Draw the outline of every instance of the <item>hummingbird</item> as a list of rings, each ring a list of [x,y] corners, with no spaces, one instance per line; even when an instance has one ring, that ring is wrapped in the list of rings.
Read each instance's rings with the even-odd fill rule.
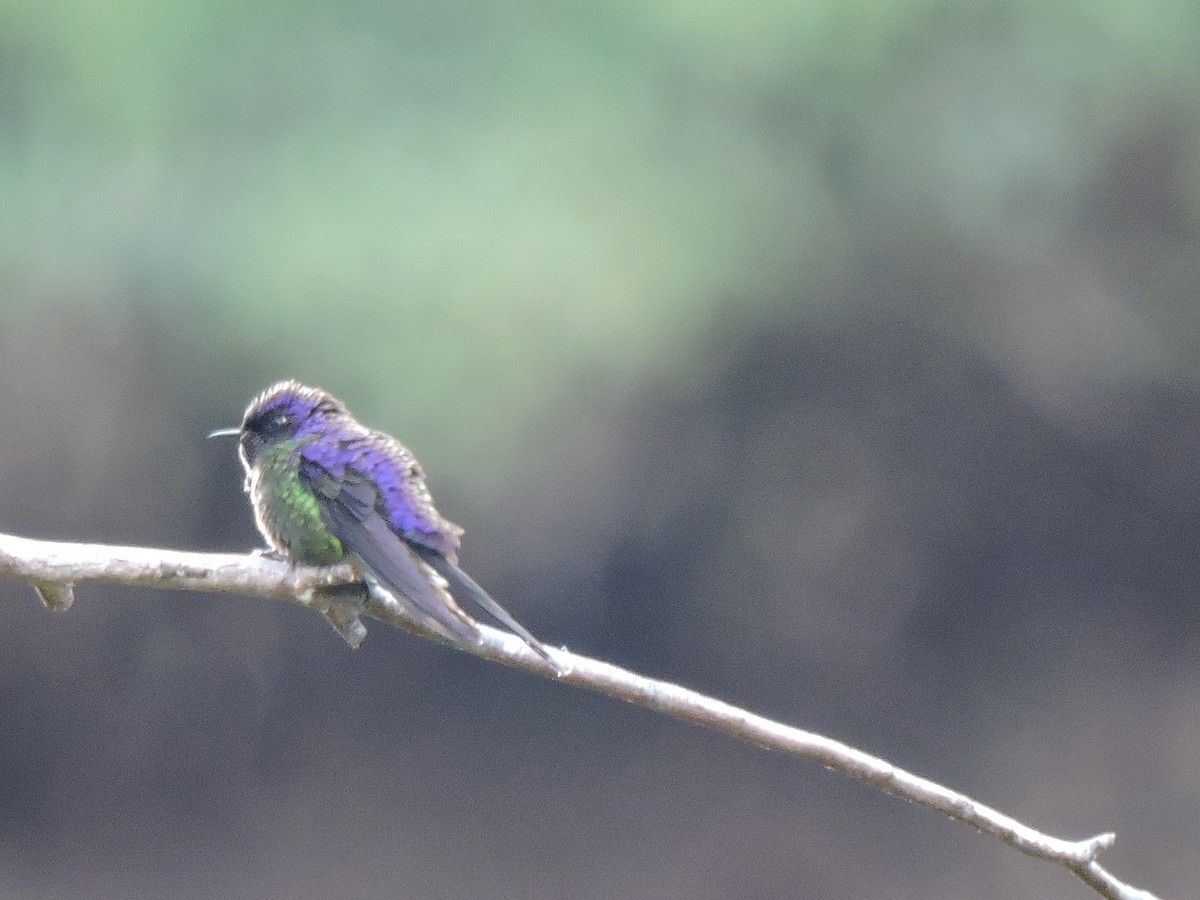
[[[425,480],[424,470],[409,449],[389,434],[363,426],[339,399],[322,389],[288,379],[272,385],[251,400],[238,427],[214,430],[209,436],[238,436],[238,455],[245,471],[244,489],[250,498],[257,527],[273,552],[301,564],[328,565],[350,561],[373,589],[383,589],[427,627],[453,642],[479,643],[482,637],[476,622],[457,604],[455,596],[472,601],[525,641],[536,653],[559,668],[544,646],[457,565],[462,529],[439,514]]]

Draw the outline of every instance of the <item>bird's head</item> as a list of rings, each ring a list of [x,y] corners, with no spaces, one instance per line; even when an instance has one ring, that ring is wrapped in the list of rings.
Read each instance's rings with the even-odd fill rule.
[[[262,451],[273,444],[314,433],[325,423],[334,418],[348,415],[348,411],[340,401],[322,389],[308,386],[294,380],[283,380],[271,386],[256,396],[247,407],[240,426],[215,430],[208,437],[231,435],[239,436],[239,452],[248,467]]]

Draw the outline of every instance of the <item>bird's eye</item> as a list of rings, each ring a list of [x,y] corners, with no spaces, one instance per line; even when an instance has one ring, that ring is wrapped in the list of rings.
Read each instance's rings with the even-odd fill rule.
[[[291,424],[291,416],[285,412],[278,412],[259,419],[259,425],[254,430],[265,436],[277,435],[285,431]]]

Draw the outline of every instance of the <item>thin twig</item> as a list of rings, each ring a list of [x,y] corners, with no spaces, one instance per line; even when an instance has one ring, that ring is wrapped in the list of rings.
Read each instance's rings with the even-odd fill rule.
[[[809,758],[893,795],[937,811],[995,837],[1029,855],[1059,863],[1108,900],[1158,900],[1152,894],[1121,882],[1098,863],[1097,856],[1115,842],[1113,832],[1073,841],[1049,836],[969,797],[897,767],[884,760],[827,737],[779,723],[683,687],[645,677],[619,667],[560,649],[550,648],[562,671],[558,671],[515,636],[483,625],[481,644],[461,648],[492,660],[616,697],[772,749]],[[262,555],[209,554],[147,548],[38,541],[0,534],[0,574],[32,585],[49,609],[69,609],[75,584],[94,581],[113,582],[129,585],[244,594],[311,606],[324,589],[357,582],[357,574],[349,564],[325,568],[299,567]],[[373,618],[422,635],[436,637],[412,619],[394,599],[376,594],[366,600],[364,612]]]

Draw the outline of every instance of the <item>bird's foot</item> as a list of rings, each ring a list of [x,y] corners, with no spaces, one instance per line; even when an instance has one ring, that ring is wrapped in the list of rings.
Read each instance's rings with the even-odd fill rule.
[[[279,562],[291,562],[290,558],[285,554],[273,548],[267,547],[262,548],[256,548],[252,550],[250,555],[260,558],[267,559]]]

